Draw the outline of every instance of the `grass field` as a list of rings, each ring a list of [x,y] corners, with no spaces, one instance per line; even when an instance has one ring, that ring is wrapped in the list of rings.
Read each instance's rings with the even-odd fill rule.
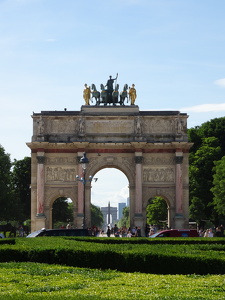
[[[29,299],[74,299],[78,300],[82,299],[101,300],[125,300],[136,299],[140,300],[153,299],[169,299],[173,300],[192,299],[219,299],[217,300],[225,299],[225,275],[207,275],[203,276],[194,274],[190,275],[163,275],[132,273],[124,273],[110,270],[104,271],[93,269],[86,269],[36,263],[12,263],[0,263],[0,299],[24,300]]]

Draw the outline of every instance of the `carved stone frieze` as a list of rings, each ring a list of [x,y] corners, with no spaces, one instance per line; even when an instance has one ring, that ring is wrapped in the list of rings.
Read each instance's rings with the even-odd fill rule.
[[[165,157],[164,155],[160,157],[153,157],[145,158],[145,164],[148,165],[174,165],[175,158],[174,157],[174,156],[169,157]]]
[[[175,175],[174,168],[144,168],[143,173],[143,178],[144,182],[174,182],[175,178]]]
[[[74,155],[74,157],[46,157],[46,165],[73,165],[77,163],[77,159]]]
[[[76,179],[76,168],[68,168],[56,166],[54,167],[46,167],[46,182],[50,182],[55,181],[60,182],[71,181],[75,181]]]

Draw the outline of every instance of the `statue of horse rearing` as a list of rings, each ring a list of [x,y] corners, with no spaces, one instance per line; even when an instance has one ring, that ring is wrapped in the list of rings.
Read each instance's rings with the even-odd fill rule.
[[[95,106],[96,105],[100,105],[100,92],[98,91],[97,90],[94,84],[93,83],[91,89],[92,87],[92,93],[91,91],[92,95],[92,98],[95,98],[96,102]]]
[[[120,105],[125,105],[124,102],[127,97],[127,101],[128,99],[128,92],[127,94],[128,85],[126,84],[125,83],[123,91],[120,93]]]

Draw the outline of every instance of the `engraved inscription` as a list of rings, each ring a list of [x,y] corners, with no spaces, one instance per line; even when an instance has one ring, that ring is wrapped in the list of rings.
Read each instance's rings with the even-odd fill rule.
[[[132,121],[128,120],[117,120],[113,121],[107,120],[102,120],[100,121],[91,121],[87,122],[87,129],[88,133],[122,133],[120,132],[132,133],[134,129],[134,125]]]
[[[148,133],[171,133],[175,131],[175,126],[173,120],[163,119],[151,119],[153,120],[149,120],[147,124],[146,123],[147,127]]]
[[[56,134],[63,133],[75,133],[77,127],[77,123],[75,118],[66,118],[68,119],[62,118],[55,118],[53,119],[46,119],[45,122],[46,133]]]

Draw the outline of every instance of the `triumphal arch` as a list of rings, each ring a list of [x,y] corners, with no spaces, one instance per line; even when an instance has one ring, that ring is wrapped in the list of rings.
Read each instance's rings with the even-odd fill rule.
[[[105,102],[98,98],[95,105],[90,105],[88,99],[79,111],[42,111],[38,113],[33,113],[33,132],[32,141],[26,145],[31,148],[32,162],[31,195],[31,223],[32,231],[44,228],[52,228],[52,210],[53,202],[59,197],[66,197],[72,200],[74,208],[74,227],[82,228],[85,219],[86,227],[90,226],[91,181],[87,181],[85,185],[76,178],[77,174],[81,179],[83,172],[80,160],[85,151],[89,161],[86,171],[86,178],[93,176],[100,170],[104,168],[116,168],[124,173],[128,179],[129,185],[130,211],[130,226],[139,226],[144,229],[146,222],[146,209],[149,199],[159,195],[164,198],[168,207],[168,226],[172,228],[188,228],[189,218],[189,198],[188,155],[191,145],[188,141],[187,132],[187,114],[176,111],[141,111],[136,104],[124,105],[124,100]]]

